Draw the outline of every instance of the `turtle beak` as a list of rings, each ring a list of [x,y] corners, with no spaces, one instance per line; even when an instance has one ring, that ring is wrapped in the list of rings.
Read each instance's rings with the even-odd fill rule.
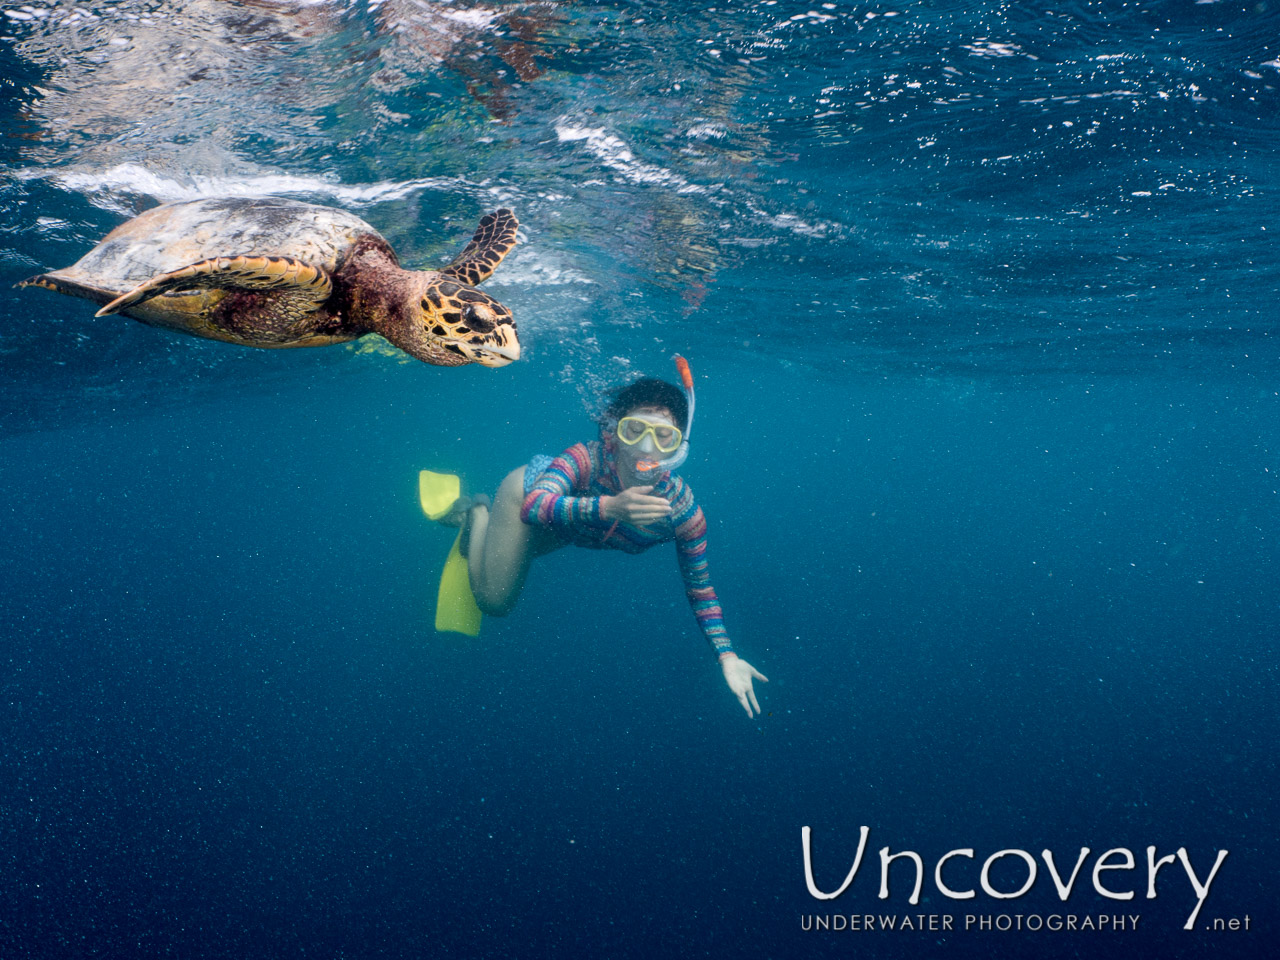
[[[448,349],[448,353],[457,357],[456,361],[446,361],[447,365],[473,363],[490,368],[504,367],[518,360],[521,355],[521,349],[513,326],[504,324],[485,337],[485,342],[474,342],[474,337],[453,337],[447,336],[438,338],[437,343]]]
[[[470,348],[476,353],[476,362],[483,366],[492,368],[503,367],[519,359],[520,355],[520,348],[518,342],[508,346],[490,345],[485,344],[481,345],[469,344]]]
[[[458,341],[472,362],[491,368],[503,367],[519,359],[521,354],[521,349],[515,325],[509,317],[491,325],[481,342],[467,341]],[[466,321],[474,327],[478,326],[476,314],[465,314]]]

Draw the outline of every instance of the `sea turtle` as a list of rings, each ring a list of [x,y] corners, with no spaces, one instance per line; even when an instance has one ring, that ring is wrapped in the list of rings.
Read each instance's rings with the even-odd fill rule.
[[[520,349],[510,310],[474,287],[487,278],[516,243],[517,219],[509,208],[484,216],[468,246],[442,271],[404,271],[387,241],[362,219],[341,210],[280,198],[209,198],[158,206],[117,227],[74,265],[25,280],[17,286],[37,286],[104,304],[97,316],[120,313],[156,326],[243,345],[272,348],[327,345],[377,333],[412,356],[432,364],[450,366],[473,363],[496,368],[519,358]]]

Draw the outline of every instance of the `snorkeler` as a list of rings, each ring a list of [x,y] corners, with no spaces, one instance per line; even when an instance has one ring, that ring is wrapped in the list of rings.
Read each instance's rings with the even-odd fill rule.
[[[638,553],[664,542],[676,541],[679,568],[695,618],[717,656],[726,682],[750,717],[760,713],[752,679],[768,680],[733,651],[717,597],[708,576],[706,521],[687,484],[673,473],[686,459],[694,402],[692,377],[685,359],[676,357],[685,390],[657,378],[644,378],[613,391],[600,421],[600,440],[575,444],[555,458],[541,455],[511,472],[501,484],[492,505],[484,495],[458,498],[447,512],[432,515],[446,525],[462,525],[456,548],[459,577],[463,556],[475,604],[482,612],[502,617],[515,606],[533,559],[569,544]]]

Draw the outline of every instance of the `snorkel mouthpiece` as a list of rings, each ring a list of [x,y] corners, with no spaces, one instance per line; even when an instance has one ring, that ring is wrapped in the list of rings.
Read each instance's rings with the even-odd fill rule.
[[[637,463],[635,469],[642,474],[657,470],[669,472],[679,468],[687,459],[689,447],[689,439],[694,417],[695,399],[692,373],[689,365],[683,356],[676,354],[674,359],[687,400],[688,414],[683,437],[683,441],[670,457],[660,461],[644,460]]]

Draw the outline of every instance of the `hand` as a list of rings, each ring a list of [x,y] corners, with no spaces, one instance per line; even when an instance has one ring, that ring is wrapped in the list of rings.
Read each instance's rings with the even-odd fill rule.
[[[609,520],[626,522],[639,527],[670,516],[672,512],[671,504],[665,498],[648,495],[654,488],[653,484],[648,486],[628,487],[616,496],[604,496],[600,498],[602,516]]]
[[[758,715],[762,712],[753,689],[753,678],[768,683],[767,679],[752,666],[731,653],[720,662],[726,682],[750,717]]]

